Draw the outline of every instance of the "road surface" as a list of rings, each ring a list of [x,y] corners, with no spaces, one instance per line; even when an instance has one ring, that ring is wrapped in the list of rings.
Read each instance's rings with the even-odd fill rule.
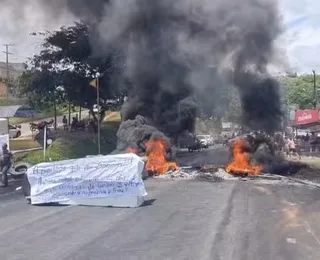
[[[230,154],[227,148],[222,146],[223,145],[214,145],[200,152],[194,151],[196,152],[189,153],[186,149],[182,149],[176,153],[178,163],[182,166],[194,166],[192,167],[207,165],[205,164],[225,165],[229,162],[230,158]]]
[[[1,260],[89,260],[100,259],[117,260],[123,259],[134,260],[170,259],[179,260],[220,260],[275,260],[288,259],[292,260],[311,259],[320,260],[320,227],[319,223],[320,213],[320,190],[308,188],[307,186],[294,186],[238,181],[228,181],[212,183],[189,180],[169,180],[153,179],[145,181],[148,194],[146,206],[134,209],[69,206],[59,207],[30,206],[17,192],[0,195],[0,240]]]
[[[30,122],[26,122],[26,123],[19,124],[21,125],[21,137],[31,136],[32,134],[31,130],[30,129]],[[63,125],[62,122],[62,120],[63,116],[57,116],[57,125],[58,127]],[[89,110],[84,110],[83,112],[82,110],[81,117],[83,118],[87,117],[89,114]],[[50,117],[45,119],[40,120],[36,120],[33,122],[45,121],[49,121],[53,119],[54,119],[54,117]],[[80,113],[76,112],[71,114],[71,119],[72,121],[72,117]],[[66,115],[67,117],[68,119],[68,115]]]

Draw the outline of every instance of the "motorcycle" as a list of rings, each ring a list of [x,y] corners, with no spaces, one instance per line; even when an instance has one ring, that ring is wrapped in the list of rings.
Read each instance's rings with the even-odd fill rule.
[[[53,127],[54,121],[53,119],[49,121],[43,121],[36,123],[32,122],[28,124],[30,124],[30,128],[31,132],[34,132],[38,130],[39,132],[44,130],[45,126],[46,127],[49,129]]]
[[[30,164],[21,162],[23,163],[19,163],[13,164],[12,165],[9,169],[7,173],[8,177],[10,176],[13,179],[17,179],[22,178],[22,177],[27,171],[31,166]],[[2,172],[0,172],[1,176],[2,174]]]
[[[36,123],[31,122],[30,124],[30,128],[31,132],[35,132],[38,128],[38,124]]]
[[[53,119],[49,121],[44,121],[44,123],[48,128],[52,128],[54,125],[54,119]]]

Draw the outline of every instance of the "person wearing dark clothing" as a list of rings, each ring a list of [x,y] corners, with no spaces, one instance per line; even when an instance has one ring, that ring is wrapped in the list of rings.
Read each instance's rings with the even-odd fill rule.
[[[316,150],[317,141],[317,137],[314,131],[313,133],[312,131],[311,135],[309,143],[310,142],[312,152],[315,152]]]
[[[12,165],[12,160],[13,156],[11,152],[8,149],[7,144],[3,144],[2,148],[1,165],[1,170],[2,174],[1,177],[2,187],[7,187],[8,185],[8,172],[10,168]]]
[[[305,137],[305,141],[307,141],[307,143],[310,139],[309,133],[307,133],[307,135]]]
[[[65,131],[69,130],[68,129],[68,120],[64,114],[62,121],[64,130]]]
[[[72,118],[71,127],[71,131],[75,130],[77,123],[77,118],[75,117]]]

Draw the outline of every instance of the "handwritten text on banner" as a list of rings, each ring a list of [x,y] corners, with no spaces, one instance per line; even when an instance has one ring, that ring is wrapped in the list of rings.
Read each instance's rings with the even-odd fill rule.
[[[29,169],[27,173],[31,188],[31,200],[32,204],[37,204],[55,202],[62,202],[74,199],[87,198],[98,198],[110,196],[132,195],[143,196],[147,195],[141,175],[144,167],[144,163],[141,158],[133,154],[121,154],[119,155],[97,156],[94,157],[38,164]]]

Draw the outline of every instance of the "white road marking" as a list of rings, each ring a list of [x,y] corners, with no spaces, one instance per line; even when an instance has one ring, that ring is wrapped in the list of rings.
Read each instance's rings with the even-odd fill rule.
[[[306,231],[312,235],[315,239],[320,246],[320,240],[317,236],[313,231],[310,225],[306,220],[304,223],[305,224],[304,226]]]

